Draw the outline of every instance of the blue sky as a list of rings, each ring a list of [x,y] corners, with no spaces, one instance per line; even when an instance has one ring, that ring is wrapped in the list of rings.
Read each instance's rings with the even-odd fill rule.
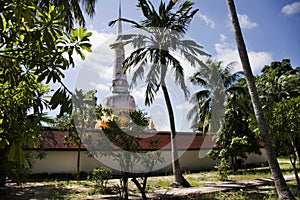
[[[254,74],[258,74],[264,65],[268,65],[273,61],[280,61],[285,58],[291,59],[292,67],[300,66],[300,1],[290,0],[239,0],[235,2],[250,59]],[[85,61],[81,61],[77,60],[75,69],[71,69],[66,76],[66,83],[73,89],[76,87],[87,89],[97,89],[99,102],[100,104],[104,96],[108,95],[112,76],[113,54],[107,46],[113,41],[116,33],[116,27],[109,27],[108,22],[118,17],[118,6],[119,0],[98,0],[96,6],[96,15],[91,19],[86,18],[88,30],[93,32],[92,41],[94,52],[89,55]],[[196,41],[203,46],[205,51],[211,55],[213,59],[226,63],[237,62],[234,70],[240,70],[241,68],[230,21],[229,22],[228,12],[225,0],[194,0],[194,7],[199,9],[190,26],[187,33],[187,37]],[[186,111],[191,107],[184,99],[174,86],[173,96],[172,97],[179,130],[187,130],[189,126],[186,120]],[[168,125],[166,111],[164,106],[161,94],[151,108],[146,108],[146,111],[153,117],[156,122],[159,129],[168,129]],[[122,0],[122,17],[138,21],[142,19],[142,14],[136,7],[137,1]],[[143,84],[136,88],[132,92],[135,97],[139,107],[143,109]],[[123,27],[124,32],[133,31],[129,25],[124,24]],[[187,68],[186,73],[187,76],[193,72]],[[154,5],[158,5],[159,0],[152,0]],[[184,1],[179,0],[178,5]],[[195,88],[190,88],[192,93]]]
[[[271,0],[253,0],[249,1],[243,0],[236,1],[236,6],[243,31],[245,41],[249,52],[255,55],[260,55],[254,53],[261,53],[261,59],[270,57],[273,60],[280,60],[284,58],[290,58],[294,67],[300,65],[300,1],[286,0],[277,1]],[[235,49],[235,44],[228,16],[228,12],[225,0],[194,0],[194,7],[200,10],[193,20],[188,31],[187,35],[199,43],[204,46],[205,50],[210,53],[214,58],[227,59],[225,50]],[[87,19],[87,26],[100,33],[115,33],[115,28],[108,27],[108,22],[117,17],[117,12],[118,0],[109,0],[111,1],[98,0],[96,7],[96,15],[91,19]],[[122,0],[122,14],[124,18],[139,20],[142,18],[141,12],[136,8],[136,1]],[[160,0],[152,0],[153,4],[158,4]],[[124,30],[131,28],[125,25]],[[268,62],[262,62],[262,64],[268,64]],[[178,1],[179,5],[183,0]]]

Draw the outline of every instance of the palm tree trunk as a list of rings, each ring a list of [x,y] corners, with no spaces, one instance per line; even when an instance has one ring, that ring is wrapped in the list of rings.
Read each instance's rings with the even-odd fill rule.
[[[176,135],[175,120],[171,102],[167,88],[165,84],[163,84],[162,87],[162,89],[168,112],[171,131],[171,141],[172,161],[172,166],[174,178],[174,183],[171,185],[174,187],[182,186],[185,187],[190,187],[190,185],[184,177],[183,176],[180,167],[176,142]]]
[[[275,184],[275,187],[279,197],[279,199],[295,199],[289,189],[286,183],[279,166],[276,156],[275,151],[272,146],[271,140],[268,133],[267,125],[265,121],[262,109],[260,105],[255,83],[254,77],[251,69],[249,60],[241,29],[239,23],[235,7],[234,0],[226,0],[230,16],[230,19],[232,24],[236,42],[239,54],[242,64],[249,91],[254,109],[255,114],[258,125],[260,132],[262,138],[265,146],[265,150],[267,155],[268,161]]]

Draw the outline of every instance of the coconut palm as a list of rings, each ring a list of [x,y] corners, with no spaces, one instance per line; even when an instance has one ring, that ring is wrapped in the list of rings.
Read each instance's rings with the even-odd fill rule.
[[[274,181],[276,190],[280,199],[295,199],[289,189],[286,183],[279,166],[274,149],[273,148],[271,140],[268,131],[267,125],[265,121],[263,112],[259,100],[254,78],[251,68],[247,52],[239,22],[234,2],[233,0],[226,0],[229,12],[230,18],[232,24],[236,42],[240,58],[242,64],[245,77],[248,87],[256,118],[260,132],[262,138],[265,146],[265,150],[267,155],[268,161]]]
[[[46,6],[50,3],[52,3],[55,7],[64,6],[64,8],[63,12],[64,12],[66,16],[65,21],[68,26],[69,29],[73,28],[74,24],[75,23],[79,23],[79,25],[85,26],[85,21],[82,9],[84,6],[84,10],[89,17],[93,17],[95,13],[95,5],[97,0],[38,0],[38,5],[42,7],[42,6]]]
[[[173,71],[174,81],[182,90],[186,98],[190,96],[185,82],[184,73],[184,69],[181,63],[173,53],[176,52],[193,66],[197,64],[204,65],[198,58],[201,55],[207,55],[198,44],[191,40],[185,40],[183,37],[193,17],[199,10],[193,8],[193,3],[188,0],[184,2],[176,9],[175,2],[170,0],[167,4],[161,1],[157,12],[152,3],[148,0],[139,0],[137,6],[142,11],[145,18],[141,22],[137,22],[122,18],[111,22],[111,25],[120,20],[133,24],[133,27],[137,28],[142,32],[137,34],[129,34],[120,36],[121,42],[117,42],[111,46],[116,49],[119,45],[129,44],[134,47],[134,51],[124,60],[123,64],[124,74],[129,70],[134,70],[132,81],[132,85],[136,84],[138,79],[145,80],[146,85],[145,98],[145,105],[150,106],[153,102],[158,91],[162,89],[166,105],[168,111],[171,134],[172,163],[174,178],[174,182],[173,186],[189,186],[189,184],[184,178],[181,171],[176,144],[176,134],[175,119],[166,78],[171,71]],[[146,77],[144,78],[145,73],[147,73]]]
[[[223,68],[221,62],[214,61],[210,59],[206,63],[207,66],[203,67],[199,67],[197,71],[189,78],[193,85],[202,87],[202,89],[193,94],[189,102],[195,105],[192,108],[188,113],[188,119],[192,119],[192,129],[197,130],[202,129],[202,133],[212,132],[210,133],[215,133],[219,130],[220,126],[220,122],[216,118],[213,120],[211,119],[212,115],[213,109],[217,109],[211,107],[218,107],[217,111],[219,115],[223,112],[219,109],[224,109],[224,102],[226,93],[234,92],[242,88],[232,86],[243,73],[241,72],[236,72],[232,74],[231,72],[234,62],[229,64]]]

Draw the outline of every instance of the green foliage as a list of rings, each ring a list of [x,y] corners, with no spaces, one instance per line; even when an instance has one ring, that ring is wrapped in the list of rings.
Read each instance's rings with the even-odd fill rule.
[[[48,6],[53,4],[56,8],[63,6],[65,7],[62,11],[63,12],[65,16],[63,20],[67,24],[68,28],[68,29],[72,29],[74,25],[78,23],[81,26],[85,26],[85,19],[83,14],[83,10],[89,17],[93,17],[95,13],[95,9],[96,0],[80,0],[76,1],[60,0],[61,1],[53,0],[38,0],[38,6],[42,7],[48,7]],[[83,7],[84,9],[81,8]]]
[[[19,160],[10,160],[7,158],[7,154],[9,153],[3,153],[2,154],[3,150],[0,155],[0,164],[1,162],[0,169],[0,175],[4,175],[14,182],[16,182],[18,185],[22,183],[26,178],[32,167],[32,157],[29,153],[25,153],[23,157],[24,157],[24,160],[23,161]]]
[[[278,146],[277,150],[279,154],[288,155],[293,154],[294,150],[293,148],[299,148],[300,136],[299,126],[300,122],[300,96],[298,97],[286,99],[283,99],[279,102],[269,105],[272,109],[266,112],[266,116],[270,125],[269,126],[271,136],[274,142]]]
[[[227,88],[227,95],[225,105],[226,105],[225,120],[223,127],[217,135],[216,140],[216,144],[214,148],[209,152],[209,156],[215,159],[221,159],[219,164],[222,168],[224,160],[231,165],[232,170],[236,171],[241,164],[242,159],[246,159],[249,154],[252,153],[261,154],[260,149],[259,138],[250,128],[250,123],[253,115],[253,110],[251,104],[250,97],[247,88],[246,83],[244,79],[239,79],[236,83]],[[228,84],[231,81],[227,81]]]
[[[147,127],[149,124],[149,118],[145,112],[141,110],[135,110],[134,112],[130,112],[129,114],[131,119],[132,119],[131,123],[134,123],[131,125],[137,125],[141,127]]]
[[[120,184],[116,187],[120,195],[125,198],[128,194],[128,181],[131,176],[132,180],[136,185],[142,194],[144,196],[147,184],[147,179],[151,171],[158,162],[164,162],[160,152],[156,151],[145,151],[140,147],[141,136],[144,132],[144,128],[148,126],[149,118],[146,113],[141,110],[136,110],[129,112],[124,111],[115,116],[107,114],[110,112],[100,106],[96,109],[98,119],[103,120],[104,116],[109,117],[102,128],[102,132],[99,134],[104,134],[100,139],[93,144],[89,144],[89,149],[95,149],[96,154],[101,157],[107,157],[112,160],[116,161],[119,165],[121,173]],[[138,166],[137,163],[144,167],[144,169],[139,169],[139,172],[133,170],[134,167]],[[149,141],[149,147],[155,147],[158,141]],[[115,151],[116,147],[122,149],[122,151]],[[148,170],[145,172],[142,170]]]
[[[221,65],[224,63],[215,61],[208,59],[205,66],[201,66],[197,68],[196,72],[189,78],[193,85],[201,87],[202,89],[193,94],[190,99],[190,103],[194,104],[193,108],[189,111],[187,115],[188,119],[192,119],[192,128],[195,130],[199,130],[205,133],[209,131],[215,134],[219,130],[221,122],[212,119],[213,114],[212,111],[212,107],[218,110],[218,114],[222,119],[222,114],[224,106],[224,102],[226,93],[228,95],[237,89],[236,87],[232,87],[232,84],[234,84],[242,74],[242,72],[231,73],[231,70],[234,64],[235,63],[231,63],[224,67]]]
[[[97,167],[99,168],[95,168],[92,173],[92,177],[89,179],[95,182],[96,186],[102,188],[106,188],[108,180],[112,178],[112,170],[108,168],[104,167]]]
[[[300,139],[300,132],[298,131],[297,124],[299,124],[299,116],[300,112],[299,103],[300,89],[299,85],[300,77],[300,67],[294,68],[291,65],[290,60],[284,59],[280,62],[272,62],[270,66],[265,66],[262,71],[261,75],[257,77],[258,91],[263,104],[263,110],[269,125],[269,131],[277,152],[282,155],[291,155],[300,151],[299,143]]]
[[[265,66],[262,70],[262,75],[258,76],[256,82],[258,90],[260,97],[264,104],[267,104],[273,102],[280,102],[283,98],[287,98],[296,97],[300,95],[300,87],[298,83],[300,79],[300,67],[296,68],[292,67],[289,59],[284,59],[280,63],[279,61],[275,62],[272,62],[270,66]]]
[[[228,173],[230,169],[230,166],[227,159],[224,158],[226,157],[222,157],[218,164],[216,166],[218,172],[220,177],[220,180],[225,181],[229,180],[228,179]]]
[[[249,105],[251,104],[249,96],[246,89],[246,83],[237,79],[243,74],[240,72],[230,73],[233,63],[222,69],[222,62],[217,62],[210,60],[207,61],[207,66],[199,68],[190,79],[192,83],[203,87],[203,89],[195,93],[189,101],[196,105],[189,111],[188,116],[189,119],[193,118],[193,128],[197,129],[201,128],[204,133],[208,131],[218,132],[216,138],[216,146],[209,152],[209,156],[220,161],[217,167],[219,170],[222,179],[227,177],[227,166],[229,162],[234,170],[236,170],[239,164],[240,159],[245,159],[250,152],[260,153],[259,149],[258,138],[249,128],[249,117],[252,113]],[[226,104],[225,121],[221,130],[219,126],[212,124],[212,106],[217,106],[217,101],[222,99],[222,97]],[[218,121],[214,123],[220,124],[220,122]],[[223,102],[219,102],[221,105]],[[221,109],[223,107],[219,105]],[[222,112],[219,109],[218,112]],[[226,175],[222,175],[223,172]]]
[[[71,97],[69,92],[62,81],[64,77],[63,71],[74,65],[72,57],[73,53],[82,55],[82,50],[90,50],[90,46],[88,38],[91,34],[84,29],[80,28],[69,33],[65,29],[63,7],[55,7],[51,5],[41,8],[36,5],[36,1],[32,0],[20,1],[15,0],[9,1],[5,1],[1,0],[0,12],[1,17],[0,24],[0,118],[0,154],[7,154],[7,159],[13,161],[17,161],[21,164],[25,162],[23,150],[24,146],[31,147],[39,142],[38,139],[42,133],[41,128],[41,121],[48,120],[43,113],[44,108],[56,108],[60,106],[61,114],[71,111]],[[59,88],[54,93],[49,101],[45,95],[50,91],[49,87],[42,85],[50,83],[58,83]]]

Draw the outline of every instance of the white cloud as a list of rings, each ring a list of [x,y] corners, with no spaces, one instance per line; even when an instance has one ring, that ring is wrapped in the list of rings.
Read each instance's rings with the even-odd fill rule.
[[[235,46],[231,45],[227,43],[219,43],[215,44],[215,49],[217,53],[216,58],[219,61],[223,61],[225,66],[226,65],[232,62],[237,62],[233,70],[234,72],[242,70],[242,66],[240,60],[238,52]],[[263,51],[248,51],[248,54],[253,73],[256,74],[260,72],[262,68],[266,65],[268,65],[272,62],[273,58],[271,53]]]
[[[176,109],[182,110],[186,110],[189,111],[193,106],[193,104],[191,104],[187,101],[183,102],[183,103],[176,106]]]
[[[101,91],[101,93],[108,93],[110,92],[110,88],[109,83],[100,83],[90,82],[89,84],[98,91]]]
[[[199,16],[201,20],[205,22],[206,25],[213,29],[215,28],[215,22],[208,17],[208,16],[201,13],[199,13]]]
[[[146,88],[145,84],[142,83],[142,84],[138,86],[134,86],[131,92],[131,95],[134,96],[134,97],[136,101],[136,103],[144,105],[145,93],[145,88]]]
[[[239,21],[242,28],[245,29],[252,29],[256,27],[257,27],[257,23],[251,21],[250,17],[248,15],[244,14],[238,14]]]
[[[154,122],[155,126],[156,129],[160,131],[165,130],[169,130],[168,112],[167,111],[164,105],[160,104],[153,104],[148,108],[147,112],[150,117]]]
[[[227,40],[227,36],[223,34],[220,34],[220,40],[221,42],[225,42]]]
[[[88,90],[89,89],[97,89],[98,91],[105,92],[109,89],[113,75],[114,54],[114,50],[113,50],[108,46],[115,40],[115,34],[102,33],[97,31],[90,28],[89,31],[93,33],[90,39],[92,46],[92,52],[86,55],[86,59],[82,62],[79,58],[75,60],[78,71],[76,77],[71,77],[75,84],[75,88],[79,88]],[[100,83],[103,84],[107,84],[106,86],[102,85],[96,85]]]
[[[281,11],[283,13],[286,15],[292,15],[297,13],[300,12],[300,1],[297,1],[291,4],[288,4],[283,7]]]
[[[115,38],[116,36],[115,34],[107,33],[102,33],[95,30],[91,30],[90,32],[92,32],[92,35],[90,39],[92,45],[92,49],[95,49],[100,45],[108,40],[112,38]]]

